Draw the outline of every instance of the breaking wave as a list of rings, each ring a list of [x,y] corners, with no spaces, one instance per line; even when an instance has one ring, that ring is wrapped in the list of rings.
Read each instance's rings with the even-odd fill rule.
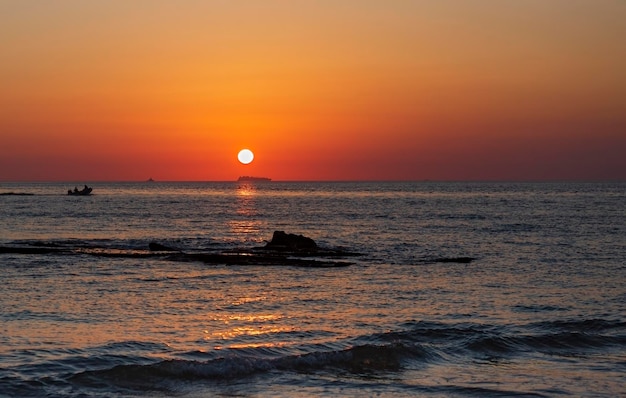
[[[377,375],[403,371],[407,367],[416,368],[461,361],[506,358],[533,353],[568,356],[606,350],[626,348],[626,322],[600,319],[559,321],[538,323],[515,328],[468,323],[452,324],[421,322],[410,322],[403,325],[401,330],[385,332],[356,338],[349,342],[324,344],[306,348],[310,352],[290,354],[282,350],[269,350],[265,348],[232,349],[221,352],[222,356],[197,353],[197,359],[166,359],[151,363],[125,363],[102,369],[84,371],[70,375],[68,382],[89,388],[146,391],[176,391],[181,383],[198,382],[221,382],[278,372]],[[193,357],[192,353],[187,353],[187,357]],[[203,360],[203,354],[209,358]]]

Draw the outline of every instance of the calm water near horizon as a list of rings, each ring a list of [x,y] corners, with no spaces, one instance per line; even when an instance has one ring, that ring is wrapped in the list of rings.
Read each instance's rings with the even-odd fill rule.
[[[259,183],[219,182],[92,183],[94,195],[82,197],[65,195],[76,183],[1,183],[0,192],[29,193],[33,195],[0,195],[0,248],[48,248],[52,251],[21,253],[0,250],[0,397],[53,397],[370,396],[482,397],[487,396],[624,396],[626,377],[626,183],[384,182],[281,182]],[[245,250],[265,245],[276,229],[312,237],[320,246],[359,252],[348,267],[320,268],[272,265],[212,264],[199,261],[174,261],[168,256],[149,256],[148,243],[157,242],[192,254]],[[470,256],[471,263],[438,261]]]

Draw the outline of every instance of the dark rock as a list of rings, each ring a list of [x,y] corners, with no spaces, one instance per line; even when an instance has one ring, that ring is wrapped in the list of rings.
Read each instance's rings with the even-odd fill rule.
[[[0,254],[31,254],[90,255],[100,257],[139,258],[147,258],[160,257],[167,260],[184,262],[199,261],[207,264],[224,265],[269,266],[286,266],[316,268],[325,268],[346,267],[355,263],[344,261],[335,261],[345,256],[356,254],[334,250],[322,249],[318,250],[317,245],[312,239],[299,235],[287,234],[281,231],[275,231],[273,241],[268,243],[269,249],[262,248],[252,249],[237,249],[224,251],[190,252],[156,242],[149,242],[147,250],[124,250],[112,248],[94,247],[74,247],[60,246],[56,243],[45,243],[45,246],[0,246]],[[330,261],[321,260],[316,257],[332,257]]]
[[[265,248],[274,250],[283,251],[316,251],[318,247],[316,243],[313,239],[300,235],[292,234],[288,234],[283,231],[274,231],[272,240],[266,244]]]

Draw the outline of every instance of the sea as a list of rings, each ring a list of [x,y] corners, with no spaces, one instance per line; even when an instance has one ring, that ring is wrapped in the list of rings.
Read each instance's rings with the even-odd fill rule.
[[[626,397],[626,182],[99,182],[0,183],[0,397],[566,397]],[[301,263],[221,262],[208,254],[238,252],[242,259],[268,244],[275,230],[305,236],[338,255]],[[91,196],[68,196],[66,190],[86,184],[94,188]],[[153,242],[178,251],[174,254],[148,249]],[[343,266],[311,266],[316,262]]]

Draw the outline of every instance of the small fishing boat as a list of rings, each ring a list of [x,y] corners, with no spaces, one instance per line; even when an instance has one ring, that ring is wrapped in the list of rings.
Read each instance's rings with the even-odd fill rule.
[[[92,188],[85,185],[83,189],[82,190],[78,190],[75,186],[74,190],[68,190],[68,195],[79,196],[84,196],[91,195],[93,189]]]

